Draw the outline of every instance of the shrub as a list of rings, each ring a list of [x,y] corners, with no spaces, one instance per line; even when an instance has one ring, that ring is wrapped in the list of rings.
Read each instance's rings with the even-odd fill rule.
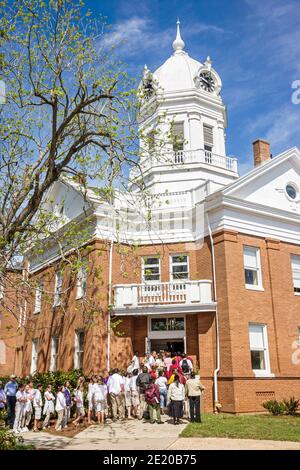
[[[12,430],[5,426],[5,416],[6,414],[4,410],[0,410],[0,450],[30,450],[35,448],[31,445],[27,445],[23,444],[24,439],[20,436],[16,436],[12,431]]]
[[[289,415],[296,415],[299,407],[300,401],[300,400],[296,400],[295,397],[290,397],[289,400],[283,400],[283,403],[285,408],[285,412]]]
[[[277,416],[277,415],[281,415],[284,413],[285,409],[284,403],[280,402],[279,402],[276,400],[270,400],[268,401],[263,403],[262,406],[270,412],[268,413],[270,413]]]

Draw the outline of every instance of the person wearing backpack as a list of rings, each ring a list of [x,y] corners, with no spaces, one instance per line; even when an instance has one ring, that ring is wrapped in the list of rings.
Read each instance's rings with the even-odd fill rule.
[[[156,413],[157,424],[163,424],[162,419],[161,421],[160,404],[160,396],[159,387],[154,382],[154,378],[150,377],[150,382],[145,391],[145,401],[149,407],[150,423],[153,424],[155,423],[154,414],[154,410]]]
[[[186,377],[190,375],[193,370],[193,365],[191,361],[186,356],[186,354],[182,354],[182,359],[179,364],[181,369],[183,373]]]
[[[136,385],[139,389],[139,401],[140,403],[139,416],[140,421],[143,417],[145,409],[145,398],[144,394],[147,387],[149,385],[151,376],[149,374],[147,366],[144,366],[141,373],[137,376]]]

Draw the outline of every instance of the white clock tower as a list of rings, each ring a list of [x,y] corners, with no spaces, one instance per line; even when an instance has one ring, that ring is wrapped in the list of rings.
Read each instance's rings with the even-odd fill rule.
[[[173,44],[174,51],[170,58],[153,73],[145,66],[143,76],[138,92],[141,105],[140,110],[139,122],[141,154],[141,172],[134,169],[131,174],[131,179],[139,178],[143,172],[144,180],[150,191],[156,194],[160,193],[194,189],[207,181],[211,182],[211,188],[215,190],[231,182],[238,177],[236,159],[227,157],[225,147],[226,109],[221,97],[222,82],[219,76],[212,66],[212,62],[209,56],[204,63],[192,59],[184,49],[185,45],[180,33],[180,23],[178,19],[177,24],[177,34]],[[133,182],[132,189],[136,188]]]

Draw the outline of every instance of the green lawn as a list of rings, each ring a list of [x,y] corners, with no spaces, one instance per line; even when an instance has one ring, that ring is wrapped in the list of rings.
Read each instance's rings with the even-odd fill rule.
[[[202,418],[202,423],[191,423],[181,432],[181,437],[219,437],[253,439],[258,439],[296,441],[300,441],[300,415],[296,417],[286,416],[256,415],[239,415],[241,416],[222,414],[217,415],[211,414],[204,414]]]

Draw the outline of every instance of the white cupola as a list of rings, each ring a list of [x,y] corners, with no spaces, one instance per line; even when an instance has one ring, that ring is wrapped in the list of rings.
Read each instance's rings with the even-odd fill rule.
[[[179,19],[177,21],[177,28],[176,37],[173,43],[173,54],[156,70],[152,73],[145,65],[142,80],[139,86],[138,93],[141,103],[139,120],[141,136],[141,166],[146,182],[152,187],[155,192],[168,191],[180,186],[193,188],[209,179],[221,185],[227,184],[237,177],[237,161],[226,156],[225,146],[226,108],[220,95],[222,87],[221,78],[212,66],[212,61],[209,55],[203,63],[192,58],[185,50],[185,44],[181,36]]]

